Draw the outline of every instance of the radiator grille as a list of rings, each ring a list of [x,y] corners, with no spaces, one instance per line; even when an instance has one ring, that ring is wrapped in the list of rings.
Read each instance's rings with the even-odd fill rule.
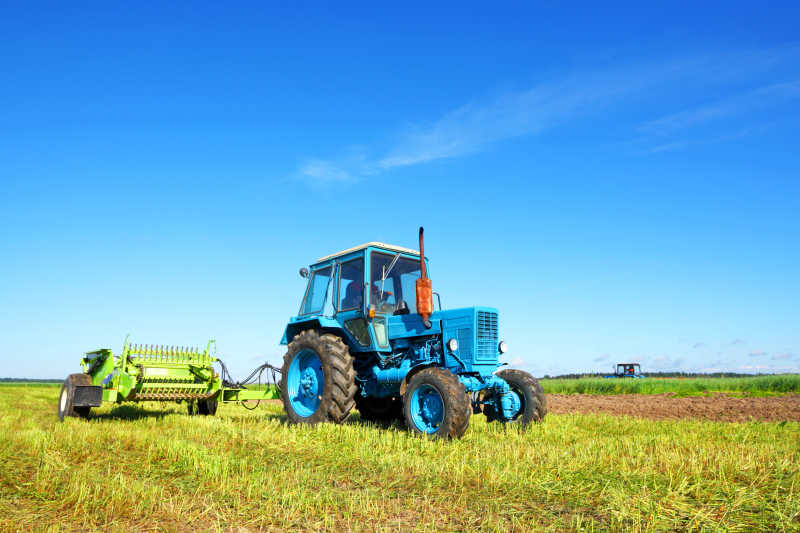
[[[457,340],[459,347],[458,352],[464,356],[471,358],[473,355],[472,328],[461,328],[457,330]]]
[[[478,311],[477,316],[477,342],[476,359],[491,360],[496,360],[498,340],[498,318],[497,313],[482,311]]]

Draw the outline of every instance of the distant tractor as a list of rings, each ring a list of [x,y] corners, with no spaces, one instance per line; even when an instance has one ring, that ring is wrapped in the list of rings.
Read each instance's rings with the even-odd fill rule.
[[[288,345],[282,369],[281,398],[289,420],[296,423],[343,422],[355,406],[364,420],[379,422],[403,420],[412,432],[436,438],[460,438],[466,431],[471,413],[483,412],[489,421],[512,423],[520,427],[542,420],[546,413],[546,401],[542,388],[534,377],[522,370],[500,369],[499,356],[507,351],[506,343],[498,340],[498,310],[484,306],[447,310],[434,311],[431,281],[427,276],[428,259],[424,257],[423,228],[419,233],[420,251],[375,242],[371,242],[323,257],[300,272],[308,281],[298,315],[289,320],[281,343]]]
[[[645,378],[645,375],[641,373],[640,363],[620,363],[616,365],[613,374],[605,376],[605,378],[633,378],[638,379]]]

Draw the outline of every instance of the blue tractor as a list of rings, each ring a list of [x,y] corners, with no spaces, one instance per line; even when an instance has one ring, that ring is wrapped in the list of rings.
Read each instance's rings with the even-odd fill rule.
[[[434,310],[431,282],[427,275],[428,259],[424,257],[423,228],[419,228],[420,251],[372,242],[323,257],[300,273],[308,281],[298,315],[290,319],[281,342],[287,346],[282,368],[281,397],[289,421],[297,423],[343,422],[355,406],[364,420],[381,423],[403,420],[412,432],[434,438],[460,438],[467,429],[471,414],[482,412],[488,420],[517,425],[521,428],[542,420],[546,413],[546,398],[537,380],[527,372],[513,369],[500,369],[499,356],[507,351],[506,344],[498,339],[498,310],[484,306],[449,310]]]

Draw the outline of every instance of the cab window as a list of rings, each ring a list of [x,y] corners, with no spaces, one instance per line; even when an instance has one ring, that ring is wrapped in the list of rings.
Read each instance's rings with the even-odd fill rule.
[[[321,311],[325,302],[327,292],[331,276],[331,267],[327,267],[313,272],[309,282],[307,291],[301,311],[301,315],[316,313]]]
[[[339,311],[357,309],[361,309],[363,304],[363,279],[364,267],[362,258],[353,260],[342,263],[340,268],[339,291],[339,303],[338,307]]]

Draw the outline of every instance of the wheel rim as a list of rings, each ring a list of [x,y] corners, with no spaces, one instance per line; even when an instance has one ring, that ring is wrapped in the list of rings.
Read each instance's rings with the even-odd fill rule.
[[[299,352],[292,361],[287,377],[288,385],[289,400],[293,410],[301,417],[309,417],[314,414],[319,406],[324,388],[324,376],[321,361],[314,351],[306,349]]]
[[[524,395],[520,393],[520,391],[514,388],[512,388],[509,394],[512,402],[513,402],[514,410],[512,416],[508,419],[511,421],[515,420],[523,413],[525,408]]]
[[[63,412],[62,413],[66,411],[67,399],[67,393],[66,388],[62,388],[61,394],[59,402],[60,408],[60,412]]]
[[[416,428],[425,433],[430,434],[436,432],[439,428],[444,418],[444,404],[442,396],[436,388],[427,384],[422,384],[412,392],[410,403],[410,414]]]

